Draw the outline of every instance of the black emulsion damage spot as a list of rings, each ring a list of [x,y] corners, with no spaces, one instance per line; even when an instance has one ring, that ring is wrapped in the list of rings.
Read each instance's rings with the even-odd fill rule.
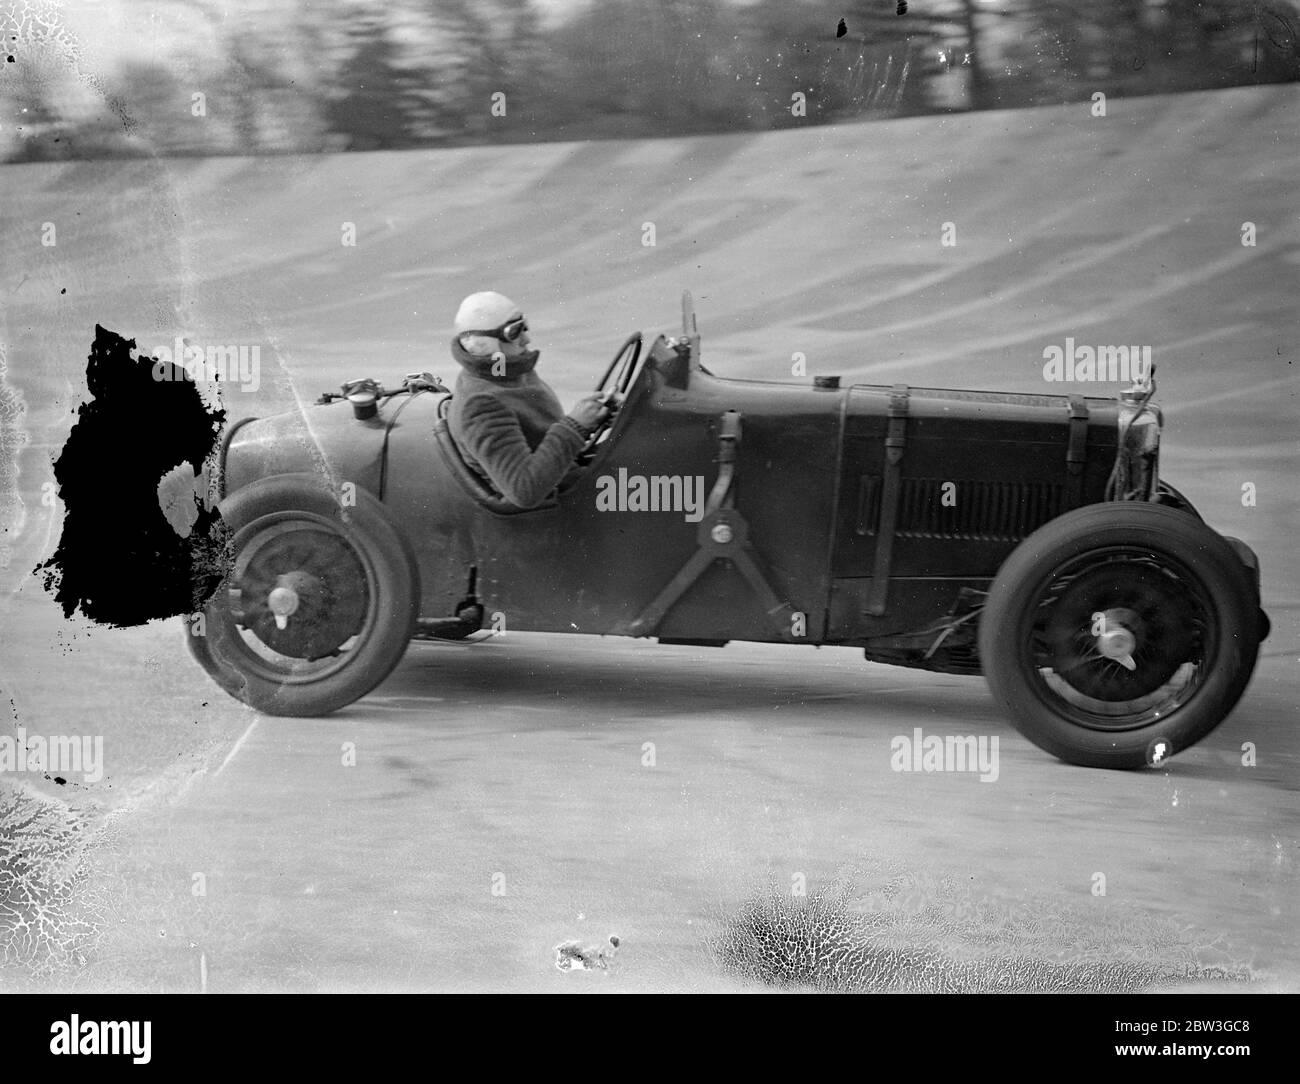
[[[130,353],[137,344],[97,325],[86,372],[90,399],[83,405],[53,469],[65,510],[59,545],[51,558],[36,569],[69,618],[76,609],[97,623],[123,627],[199,611],[214,592],[223,576],[229,535],[215,508],[206,507],[204,463],[217,446],[225,410],[208,408],[183,368]],[[172,495],[170,506],[160,498],[160,486],[179,477],[186,479],[184,500]]]

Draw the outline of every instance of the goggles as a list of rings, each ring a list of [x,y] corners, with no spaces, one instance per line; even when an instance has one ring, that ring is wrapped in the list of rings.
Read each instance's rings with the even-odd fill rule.
[[[460,336],[471,335],[480,335],[492,337],[500,341],[513,343],[518,340],[521,334],[529,329],[524,316],[511,319],[495,329],[469,330],[462,332]]]

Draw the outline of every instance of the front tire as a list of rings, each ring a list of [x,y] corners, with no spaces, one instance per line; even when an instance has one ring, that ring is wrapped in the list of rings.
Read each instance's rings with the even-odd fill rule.
[[[1242,695],[1252,673],[1258,649],[1257,597],[1254,585],[1234,550],[1222,537],[1181,509],[1141,503],[1109,502],[1070,511],[1027,537],[1006,561],[993,582],[979,624],[979,650],[985,676],[1014,726],[1034,744],[1070,763],[1102,768],[1137,768],[1158,763],[1204,738],[1227,716]]]
[[[311,474],[286,474],[261,479],[233,493],[219,507],[233,540],[229,572],[203,611],[202,627],[189,627],[187,639],[192,655],[225,691],[260,711],[277,716],[321,716],[364,697],[392,672],[416,631],[420,596],[418,570],[410,549],[380,503],[366,491],[357,489],[355,504],[344,508],[329,488]]]

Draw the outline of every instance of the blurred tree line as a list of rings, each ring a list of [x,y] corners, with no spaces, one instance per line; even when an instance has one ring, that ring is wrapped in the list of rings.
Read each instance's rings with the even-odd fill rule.
[[[777,128],[876,117],[1037,105],[1085,99],[1096,89],[1115,97],[1300,79],[1300,16],[1293,0],[841,0],[555,0],[543,8],[529,0],[248,0],[236,12],[221,0],[154,0],[141,10],[163,11],[173,29],[165,61],[127,51],[107,71],[81,72],[57,18],[20,27],[0,8],[6,53],[0,54],[0,157],[12,160],[152,154],[283,153],[670,135]]]

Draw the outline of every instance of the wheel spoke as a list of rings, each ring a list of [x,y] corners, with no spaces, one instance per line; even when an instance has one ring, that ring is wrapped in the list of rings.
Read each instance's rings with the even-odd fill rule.
[[[295,520],[291,518],[275,522],[243,541],[227,594],[227,616],[237,629],[242,629],[237,645],[244,665],[274,680],[305,679],[316,673],[335,669],[353,653],[369,619],[373,621],[370,578],[356,551],[336,527],[313,519]],[[272,593],[277,593],[278,614],[271,606]]]
[[[1042,589],[1027,647],[1045,698],[1058,702],[1081,725],[1109,729],[1137,726],[1166,714],[1189,697],[1203,676],[1204,630],[1208,625],[1207,604],[1198,585],[1180,570],[1145,553],[1116,548],[1104,555],[1090,554],[1056,570]]]

